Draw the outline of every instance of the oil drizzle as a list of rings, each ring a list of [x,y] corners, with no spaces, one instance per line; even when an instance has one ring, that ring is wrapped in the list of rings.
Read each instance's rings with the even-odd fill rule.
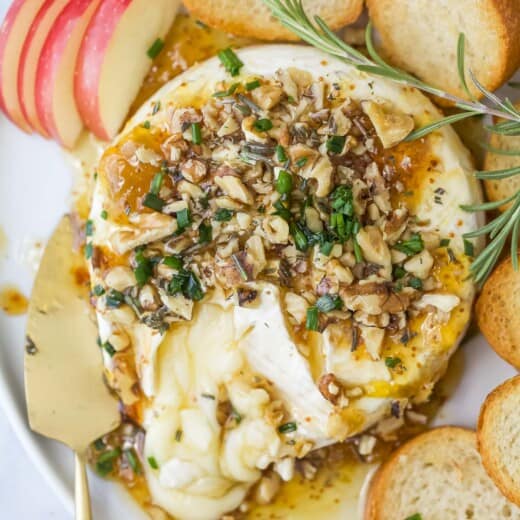
[[[0,308],[6,315],[15,316],[24,314],[27,312],[29,301],[15,286],[10,285],[6,285],[0,288]]]

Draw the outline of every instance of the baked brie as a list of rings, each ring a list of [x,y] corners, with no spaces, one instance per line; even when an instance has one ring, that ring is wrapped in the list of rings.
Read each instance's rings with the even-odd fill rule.
[[[143,462],[146,479],[154,503],[181,520],[209,520],[238,508],[267,470],[288,481],[293,477],[295,464],[314,450],[353,437],[387,417],[402,414],[407,406],[426,401],[468,325],[474,290],[467,268],[480,244],[464,241],[462,235],[477,228],[479,216],[459,209],[481,198],[469,155],[452,129],[447,126],[418,141],[406,142],[409,132],[441,116],[432,103],[417,91],[359,71],[312,48],[292,45],[256,46],[208,60],[171,81],[137,112],[99,162],[87,237],[92,286],[108,382],[118,392],[127,413],[146,431]]]

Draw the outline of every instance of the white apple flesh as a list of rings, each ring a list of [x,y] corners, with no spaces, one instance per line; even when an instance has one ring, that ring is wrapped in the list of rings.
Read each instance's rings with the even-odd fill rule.
[[[83,128],[83,124],[74,97],[74,76],[78,53],[87,27],[101,0],[70,0],[53,24],[42,48],[37,67],[35,83],[36,108],[38,117],[45,129],[51,137],[67,148],[72,148],[79,137]]]
[[[115,136],[125,120],[130,106],[135,98],[152,63],[147,51],[158,38],[164,38],[172,23],[179,7],[180,0],[103,0],[93,17],[87,30],[79,53],[75,83],[75,95],[80,114],[85,125],[100,139],[109,140]]]
[[[39,133],[45,137],[50,137],[38,115],[36,107],[36,92],[35,88],[36,80],[36,74],[38,63],[44,43],[55,21],[58,17],[60,13],[70,0],[46,0],[42,6],[28,31],[26,39],[22,49],[18,74],[18,94],[24,115],[34,129]]]
[[[19,100],[17,79],[21,52],[29,30],[41,7],[45,0],[15,0],[11,5],[0,28],[0,107],[10,120],[24,131],[31,132],[32,128],[25,117]]]

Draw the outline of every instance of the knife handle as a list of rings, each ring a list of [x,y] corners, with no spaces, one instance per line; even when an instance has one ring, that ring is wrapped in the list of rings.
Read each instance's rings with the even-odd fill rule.
[[[88,481],[86,470],[85,455],[82,455],[76,452],[75,455],[75,520],[91,520],[91,508]]]

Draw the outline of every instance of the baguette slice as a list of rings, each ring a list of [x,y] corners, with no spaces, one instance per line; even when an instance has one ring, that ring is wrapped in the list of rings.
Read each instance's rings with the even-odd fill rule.
[[[409,518],[420,518],[424,520],[455,520],[466,519],[483,520],[520,519],[520,509],[505,499],[485,472],[478,453],[475,432],[452,426],[431,430],[416,437],[399,448],[377,472],[368,494],[364,520],[405,520]]]
[[[515,376],[502,384],[490,393],[482,406],[478,423],[477,436],[478,446],[484,467],[491,478],[506,497],[513,502],[520,506],[520,423],[519,419],[520,399],[520,376]]]
[[[269,8],[260,0],[214,0],[210,1],[204,0],[183,0],[190,13],[208,25],[239,36],[243,36],[265,40],[299,40],[296,35],[284,27],[272,16]],[[330,27],[334,30],[353,22],[360,16],[363,8],[363,0],[304,0],[303,4],[306,12],[310,19],[317,15],[324,19]]]
[[[518,151],[519,155],[506,155],[489,152],[486,153],[484,164],[484,169],[489,170],[497,170],[520,166],[520,140],[520,136],[504,136],[492,133],[490,140],[490,145],[495,148],[507,151]],[[484,180],[486,194],[489,200],[496,201],[503,199],[512,195],[520,189],[520,176],[516,175],[508,178],[495,180]],[[520,108],[520,103],[517,103],[515,107]]]
[[[462,97],[467,97],[459,82],[457,67],[457,45],[459,34],[464,32],[466,41],[466,65],[486,88],[494,90],[504,83],[516,70],[520,64],[520,7],[517,0],[378,0],[367,0],[370,16],[381,36],[383,52],[392,63],[413,73],[426,82]],[[472,86],[471,90],[475,96],[481,97],[482,93]],[[468,85],[472,83],[467,74]]]
[[[514,271],[511,260],[508,256],[495,269],[484,285],[476,305],[476,314],[478,326],[494,350],[505,360],[516,368],[520,370],[520,271]]]

